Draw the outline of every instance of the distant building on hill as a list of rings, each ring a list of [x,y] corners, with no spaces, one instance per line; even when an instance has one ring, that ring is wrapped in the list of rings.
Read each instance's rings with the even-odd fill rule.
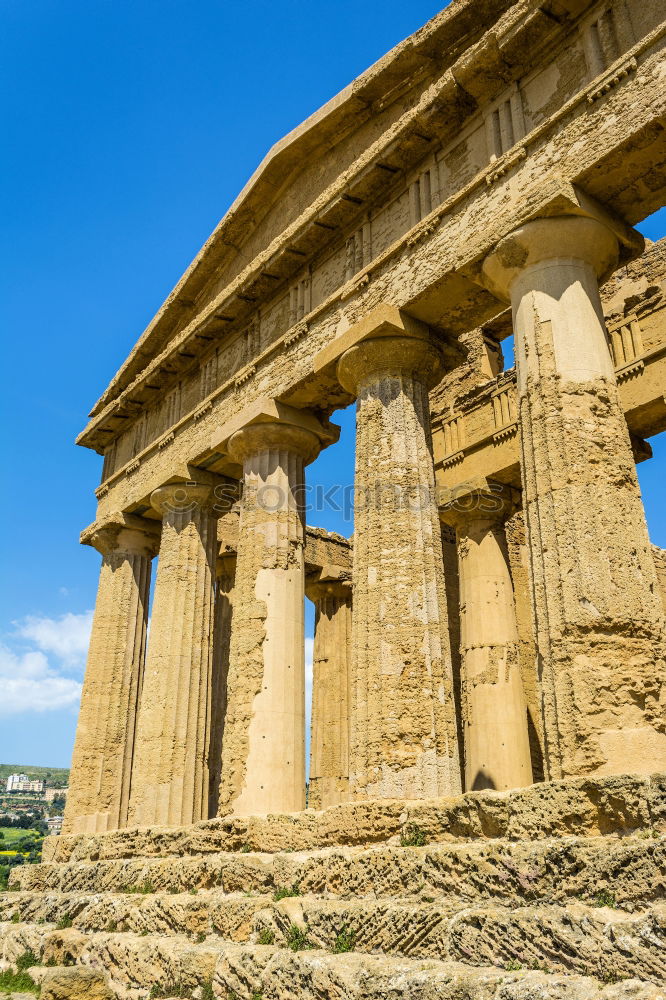
[[[63,817],[61,814],[60,816],[50,817],[46,819],[49,835],[53,836],[57,836],[61,834],[63,822]]]
[[[8,776],[6,784],[6,789],[7,793],[22,793],[43,794],[45,787],[45,783],[41,780],[32,780],[25,774],[13,774]]]
[[[68,788],[47,788],[44,793],[45,802],[51,802],[59,798],[65,799],[67,796]]]

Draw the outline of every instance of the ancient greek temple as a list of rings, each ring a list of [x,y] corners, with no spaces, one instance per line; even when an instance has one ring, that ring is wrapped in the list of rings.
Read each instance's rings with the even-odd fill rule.
[[[650,544],[635,465],[651,457],[649,438],[666,428],[666,245],[646,243],[634,227],[663,204],[666,187],[664,8],[655,0],[456,1],[271,149],[96,403],[78,443],[104,456],[96,519],[81,535],[102,557],[64,832],[95,834],[130,827],[179,827],[216,817],[263,816],[368,801],[434,799],[474,790],[511,790],[554,779],[646,773],[666,768],[665,555]],[[354,525],[349,540],[305,523],[308,466],[340,437],[333,412],[353,404],[356,414]],[[306,776],[304,599],[316,603],[310,769]],[[503,360],[513,337],[515,368]]]

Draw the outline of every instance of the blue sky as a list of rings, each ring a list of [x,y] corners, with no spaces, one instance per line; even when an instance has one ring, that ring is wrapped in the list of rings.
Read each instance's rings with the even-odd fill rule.
[[[90,618],[96,591],[99,556],[78,544],[78,532],[94,519],[101,458],[72,444],[90,409],[135,341],[270,146],[443,6],[442,0],[338,0],[327,3],[188,0],[2,0],[0,78],[4,148],[0,164],[0,186],[3,193],[2,304],[4,340],[2,525],[4,545],[0,625],[0,763],[69,764]],[[310,481],[328,484],[353,480],[353,411],[338,416],[344,439],[310,467]],[[653,541],[666,546],[666,518],[658,510],[658,481],[665,468],[666,442],[652,441],[657,459],[640,467]],[[329,512],[323,525],[350,534],[352,525]],[[666,231],[662,218],[644,231],[655,239]]]

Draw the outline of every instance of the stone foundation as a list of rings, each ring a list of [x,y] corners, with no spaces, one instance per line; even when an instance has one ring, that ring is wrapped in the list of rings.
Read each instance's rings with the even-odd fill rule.
[[[227,998],[385,1000],[386,996],[438,1000],[660,1000],[666,969],[666,909],[663,880],[666,867],[666,774],[558,781],[509,792],[486,791],[425,801],[367,801],[293,814],[211,820],[185,828],[137,829],[48,839],[43,864],[14,869],[10,891],[0,895],[0,964],[11,967],[29,949],[42,963],[31,971],[51,1000],[143,1000],[151,995],[171,996]]]

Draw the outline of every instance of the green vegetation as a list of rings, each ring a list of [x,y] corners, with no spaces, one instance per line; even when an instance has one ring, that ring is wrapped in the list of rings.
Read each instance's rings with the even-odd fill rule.
[[[604,889],[599,891],[594,898],[593,905],[599,907],[603,907],[616,908],[617,904],[614,894],[608,890]]]
[[[201,985],[201,1000],[215,1000],[215,996],[213,991],[213,987],[212,980],[209,980]]]
[[[61,768],[37,766],[32,766],[21,764],[0,764],[0,788],[5,787],[7,779],[11,774],[20,773],[26,774],[30,780],[44,780],[47,787],[62,788],[68,787],[70,770],[65,768]]]
[[[312,949],[314,947],[308,940],[306,932],[297,926],[292,924],[288,929],[286,942],[288,947],[295,952]]]
[[[33,864],[41,861],[43,844],[43,835],[41,831],[34,829],[24,829],[16,827],[0,826],[0,892],[8,889],[9,876],[12,868],[26,863]]]
[[[132,885],[124,884],[121,886],[119,891],[125,894],[151,894],[155,892],[154,884],[149,880],[145,880],[142,884],[136,885]]]
[[[267,946],[274,944],[274,932],[269,928],[263,928],[260,932],[258,936],[258,944]]]
[[[17,849],[16,845],[24,841],[32,841],[37,839],[41,839],[42,835],[39,831],[32,828],[26,829],[4,826],[0,826],[0,841],[2,845],[2,850]]]
[[[288,898],[297,897],[301,895],[299,884],[294,884],[291,888],[285,887],[276,890],[273,897],[274,901],[278,902],[283,899]]]
[[[347,928],[343,928],[337,935],[333,948],[333,954],[341,954],[353,951],[355,947],[356,940],[356,936],[355,932],[351,931]]]
[[[68,929],[73,926],[73,922],[71,917],[69,914],[65,914],[57,921],[56,928],[59,930]]]
[[[156,984],[152,986],[149,998],[162,998],[166,997],[171,998],[187,998],[191,997],[191,988],[187,987],[183,983],[173,984],[168,984],[163,987]]]
[[[507,971],[519,971],[523,969],[522,963],[516,960],[510,960],[505,964],[504,969]]]
[[[597,974],[597,978],[603,983],[609,985],[617,984],[624,981],[630,977],[616,972],[615,970],[602,968]]]
[[[403,828],[400,841],[402,847],[421,847],[426,845],[427,841],[425,832],[416,824],[409,824]]]
[[[22,972],[14,973],[8,970],[0,973],[0,994],[23,993],[30,993],[39,996],[40,989],[37,985],[26,972]]]
[[[22,972],[28,969],[36,966],[40,964],[39,960],[32,950],[28,950],[18,957],[16,961],[16,965],[19,972]]]

